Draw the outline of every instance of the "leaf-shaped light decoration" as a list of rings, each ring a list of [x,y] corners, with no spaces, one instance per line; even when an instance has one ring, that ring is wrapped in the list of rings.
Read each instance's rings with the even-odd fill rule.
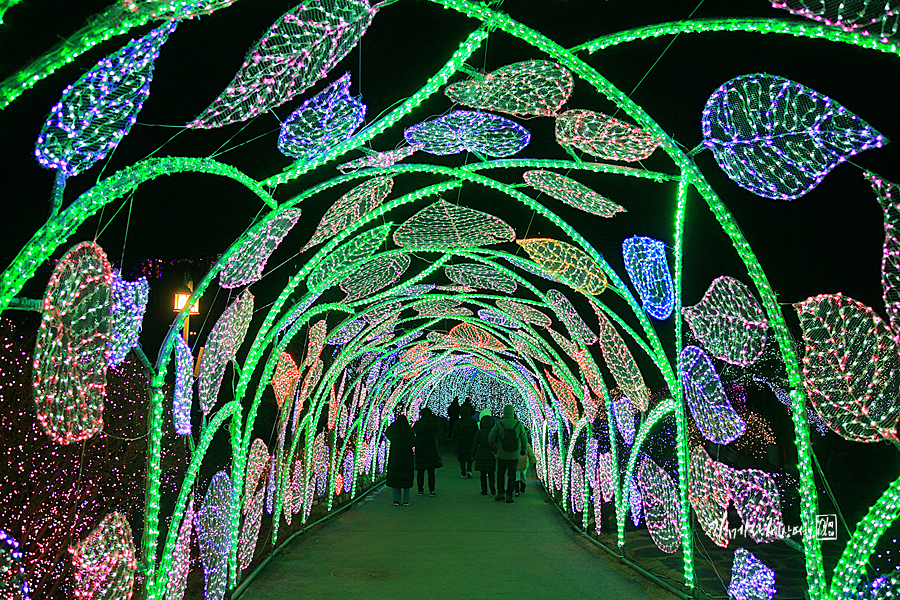
[[[577,462],[573,462],[571,466],[570,480],[571,502],[571,507],[574,513],[583,513],[585,505],[584,475],[582,465]]]
[[[554,397],[561,413],[566,416],[573,426],[578,420],[581,413],[576,395],[570,386],[561,378],[556,378],[544,369],[545,376],[553,392]]]
[[[195,515],[195,524],[205,580],[205,600],[221,600],[225,592],[228,575],[228,561],[231,545],[231,538],[229,534],[230,511],[232,499],[232,485],[226,471],[219,471],[213,478],[206,493],[201,507]]]
[[[605,114],[586,110],[569,110],[558,115],[556,119],[555,133],[557,142],[564,147],[570,146],[601,159],[631,162],[646,159],[662,141],[644,130],[618,120]]]
[[[405,130],[404,137],[410,145],[421,146],[423,152],[436,155],[448,155],[467,151],[475,154],[499,158],[510,156],[522,150],[530,141],[530,133],[519,124],[503,117],[489,113],[469,111],[456,111],[446,115],[420,123]]]
[[[351,340],[364,329],[368,326],[367,321],[360,319],[355,320],[351,319],[330,333],[325,339],[325,343],[329,345],[341,345],[345,344]]]
[[[478,348],[486,350],[499,351],[506,350],[507,347],[491,334],[480,328],[467,322],[463,322],[451,328],[448,334],[452,343],[457,347],[462,348]]]
[[[124,515],[117,511],[108,514],[87,537],[69,550],[72,556],[75,583],[73,595],[77,598],[102,598],[112,600],[128,600],[132,594],[137,562],[131,527]]]
[[[635,425],[635,416],[630,400],[627,396],[623,396],[612,402],[612,407],[618,432],[627,445],[632,445],[636,434]]]
[[[501,299],[495,302],[498,308],[510,314],[521,321],[542,327],[548,327],[552,324],[552,320],[542,312],[530,305],[510,300]]]
[[[265,489],[260,488],[245,505],[249,508],[246,510],[240,532],[238,551],[238,564],[241,570],[246,569],[252,562],[257,544],[263,511],[265,495]]]
[[[597,317],[600,330],[599,341],[605,361],[617,384],[629,397],[634,408],[640,412],[646,411],[649,405],[650,393],[637,366],[635,359],[619,334],[603,311],[591,301],[592,306]]]
[[[193,494],[191,494],[188,499],[178,534],[172,554],[165,596],[166,600],[182,600],[187,586],[187,579],[190,571],[191,541],[193,530],[194,511]]]
[[[659,320],[665,320],[671,315],[674,308],[674,286],[665,255],[665,243],[654,238],[635,236],[623,241],[622,247],[626,270],[642,302],[642,307],[651,316]]]
[[[599,265],[580,249],[570,244],[550,238],[529,238],[515,241],[527,251],[531,259],[540,267],[573,289],[588,295],[597,295],[605,291],[608,285],[606,276]]]
[[[497,326],[507,329],[518,329],[522,327],[522,324],[517,320],[505,313],[491,308],[478,309],[476,313],[479,319]]]
[[[142,277],[135,281],[129,282],[122,279],[118,272],[114,271],[111,278],[112,288],[112,302],[110,318],[107,365],[111,367],[120,364],[125,358],[130,350],[137,345],[149,295],[149,284],[146,278]]]
[[[637,482],[636,476],[632,476],[629,483],[628,497],[629,505],[632,521],[635,527],[639,526],[643,513],[643,497],[640,492],[640,488]]]
[[[731,579],[728,589],[729,598],[733,600],[772,600],[776,592],[775,583],[775,573],[745,548],[737,548],[735,552]]]
[[[731,468],[721,463],[712,460],[704,449],[699,445],[692,448],[689,472],[689,480],[688,497],[703,530],[716,545],[724,548],[728,547],[730,536],[728,521],[728,507],[732,499],[730,488]]]
[[[321,359],[317,358],[310,364],[310,367],[303,380],[297,402],[297,409],[298,413],[303,407],[306,400],[310,398],[312,393],[318,384],[323,372],[324,364]]]
[[[575,353],[577,350],[577,346],[570,340],[552,328],[547,328],[547,332],[565,354],[571,357],[575,361]]]
[[[286,400],[293,397],[300,374],[299,370],[292,356],[286,352],[282,351],[279,358],[274,375],[271,382],[276,399],[277,406],[281,408],[284,404]]]
[[[502,220],[490,214],[450,203],[444,200],[438,200],[418,212],[408,219],[394,232],[393,240],[399,246],[409,248],[467,248],[511,241],[515,239],[515,231]]]
[[[74,176],[88,169],[114,149],[136,121],[136,116],[149,94],[149,87],[159,49],[178,22],[172,20],[100,61],[77,81],[65,89],[59,102],[53,106],[36,142],[35,155],[40,164],[47,168],[56,169],[65,177]]]
[[[730,404],[712,361],[702,349],[696,346],[689,345],[683,349],[679,361],[679,367],[684,390],[685,400],[698,427],[705,438],[719,444],[729,444],[743,434],[747,425]]]
[[[736,365],[747,366],[756,362],[763,354],[767,339],[768,322],[761,307],[747,286],[736,279],[726,276],[721,276],[713,281],[701,300],[697,305],[682,308],[682,315],[694,334],[700,341],[708,353],[721,360]]]
[[[596,403],[592,411],[595,414],[601,411],[605,414],[605,387],[602,381],[602,376],[593,358],[586,349],[579,349],[574,352],[574,357],[591,391],[597,396]]]
[[[594,333],[580,316],[577,311],[566,296],[561,292],[555,289],[550,289],[546,293],[548,303],[560,320],[564,323],[572,338],[578,339],[585,345],[591,345],[598,341],[598,336]]]
[[[370,259],[372,255],[386,240],[390,232],[391,224],[385,224],[358,235],[334,250],[324,258],[309,276],[307,282],[308,289],[315,289],[329,286],[334,280],[342,278],[356,271],[364,261]]]
[[[579,182],[553,172],[544,170],[533,170],[524,172],[523,177],[526,183],[534,189],[580,210],[606,218],[611,218],[620,212],[628,212],[625,208],[607,199]]]
[[[37,338],[33,364],[34,398],[37,410],[37,418],[42,430],[57,443],[64,444],[87,439],[103,429],[102,413],[106,394],[107,342],[110,321],[112,272],[103,249],[91,242],[84,242],[73,247],[60,259],[48,283],[43,300],[41,323]]]
[[[354,302],[360,299],[365,298],[393,284],[400,279],[412,261],[407,253],[388,255],[381,255],[365,263],[340,283],[339,287],[347,293],[344,303]]]
[[[327,331],[327,323],[325,319],[321,319],[309,328],[306,357],[302,366],[307,366],[312,365],[315,360],[319,359],[322,350],[324,346],[324,341]]]
[[[355,187],[328,208],[312,237],[300,251],[303,252],[315,245],[329,239],[357,221],[363,216],[381,205],[392,189],[393,181],[390,177],[374,177]]]
[[[772,0],[772,7],[786,9],[793,14],[799,15],[840,28],[846,31],[854,31],[866,36],[876,37],[883,43],[889,43],[891,38],[896,39],[900,30],[900,7],[895,0],[885,1],[861,0],[863,1],[831,3],[820,0]]]
[[[880,147],[887,141],[880,133],[835,101],[791,80],[766,74],[753,74],[737,77],[723,84],[709,98],[703,112],[702,125],[705,146],[711,148],[720,167],[738,185],[760,196],[771,199],[792,200],[804,195],[821,182],[824,177],[840,163],[869,148]]]
[[[520,117],[547,116],[554,116],[570,96],[575,82],[570,71],[554,62],[539,60],[530,60],[504,66],[490,73],[452,84],[445,88],[445,94],[455,102],[472,108],[509,114]]]
[[[895,233],[900,225],[900,185],[888,181],[871,172],[866,172],[865,176],[870,183],[883,212],[885,236],[882,254],[882,285],[885,307],[893,331],[900,331],[900,240]]]
[[[679,495],[678,488],[668,473],[647,456],[643,456],[638,471],[637,480],[643,498],[644,514],[647,527],[654,542],[661,551],[668,553],[674,553],[680,548],[682,535],[679,519]]]
[[[331,148],[349,139],[364,122],[367,107],[357,99],[350,96],[349,89],[351,82],[349,72],[314,97],[306,101],[287,118],[282,124],[278,141],[278,150],[284,155],[308,162],[314,162],[326,156]]]
[[[191,412],[193,400],[193,382],[194,360],[190,349],[183,337],[177,336],[175,343],[176,377],[173,399],[173,419],[176,433],[180,435],[191,435]]]
[[[851,298],[837,294],[815,296],[795,305],[806,345],[806,352],[802,360],[804,384],[815,409],[832,430],[848,440],[869,443],[885,440],[897,442],[897,423],[900,418],[900,355],[900,339],[872,309]]]
[[[336,168],[344,174],[365,168],[383,168],[391,166],[410,156],[422,148],[419,146],[410,146],[408,145],[389,151],[372,154],[340,165]]]
[[[260,278],[268,259],[297,221],[301,213],[300,209],[288,209],[271,219],[263,228],[251,235],[245,235],[240,243],[240,247],[232,254],[220,273],[220,286],[229,289],[255,282]]]
[[[732,470],[729,474],[728,483],[734,506],[744,525],[746,535],[758,543],[773,541],[784,537],[784,526],[781,508],[780,491],[773,479],[765,472],[753,469]]]
[[[227,364],[235,358],[239,347],[244,339],[252,317],[254,302],[254,296],[246,289],[221,315],[207,338],[205,350],[200,361],[199,382],[198,387],[200,404],[204,414],[208,415],[215,404]]]
[[[302,3],[281,16],[248,53],[241,68],[219,97],[198,117],[187,126],[193,128],[215,128],[263,114],[303,93],[332,69],[357,43],[370,23],[375,12],[367,0],[329,0],[328,2]]]
[[[535,360],[545,364],[553,364],[554,360],[550,358],[537,341],[523,331],[510,332],[509,338],[510,344],[518,351],[520,355],[530,357]]]
[[[245,476],[243,489],[244,495],[244,501],[242,504],[242,509],[245,513],[249,510],[250,500],[255,493],[259,483],[266,471],[266,468],[269,462],[269,454],[268,449],[264,441],[260,438],[255,438],[251,444],[249,455],[246,464]]]
[[[597,464],[597,488],[599,488],[599,494],[604,502],[612,502],[615,497],[615,493],[616,481],[614,476],[613,459],[611,452],[599,454]]]
[[[518,288],[515,280],[499,270],[496,266],[480,263],[463,263],[465,264],[449,265],[443,268],[448,279],[462,285],[483,289],[494,290],[508,294],[512,294]]]

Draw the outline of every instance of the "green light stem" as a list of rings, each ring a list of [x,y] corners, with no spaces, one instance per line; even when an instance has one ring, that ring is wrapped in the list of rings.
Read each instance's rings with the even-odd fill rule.
[[[886,53],[900,54],[900,44],[880,42],[875,36],[868,36],[853,32],[846,32],[837,27],[777,19],[734,18],[732,19],[702,19],[670,22],[628,30],[601,37],[569,49],[573,53],[584,51],[593,52],[629,42],[671,35],[686,33],[731,32],[746,32],[764,34],[780,34],[809,39],[820,39],[853,45],[858,47],[880,51]]]

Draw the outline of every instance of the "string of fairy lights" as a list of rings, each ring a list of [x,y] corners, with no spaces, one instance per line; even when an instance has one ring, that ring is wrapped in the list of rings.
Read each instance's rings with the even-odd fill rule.
[[[681,170],[682,187],[715,196],[687,158],[649,117],[577,57],[487,6],[465,0],[434,0],[513,34],[554,60],[526,60],[479,73],[464,64],[487,36],[487,27],[472,34],[421,91],[359,132],[367,110],[345,74],[305,101],[283,122],[275,149],[298,162],[262,183],[228,166],[198,159],[155,159],[112,176],[63,209],[65,179],[89,170],[127,137],[149,92],[154,60],[180,20],[221,2],[197,0],[148,34],[107,57],[63,92],[35,144],[38,162],[58,172],[53,204],[66,218],[48,222],[44,243],[27,248],[0,279],[0,306],[5,308],[36,270],[95,209],[160,174],[197,170],[239,180],[273,210],[253,224],[213,265],[193,294],[199,299],[214,281],[236,295],[210,328],[198,365],[184,339],[170,334],[148,376],[129,357],[138,344],[151,286],[146,278],[125,282],[96,242],[75,243],[57,263],[40,304],[33,349],[19,341],[4,346],[0,371],[20,406],[26,390],[34,413],[0,416],[27,444],[35,471],[72,460],[79,447],[88,459],[74,483],[28,523],[0,508],[0,592],[25,600],[49,581],[78,598],[129,598],[139,577],[149,599],[185,597],[189,579],[200,576],[190,557],[199,548],[205,599],[220,600],[241,581],[256,558],[309,518],[316,502],[328,511],[382,478],[389,450],[382,432],[399,406],[416,418],[423,405],[444,416],[453,400],[471,398],[477,410],[499,415],[507,403],[526,424],[536,450],[537,471],[551,495],[583,526],[624,545],[627,516],[665,554],[681,554],[685,587],[696,587],[692,538],[701,533],[723,549],[735,548],[728,594],[736,600],[774,597],[776,578],[764,546],[785,537],[787,492],[799,494],[804,527],[816,505],[804,392],[823,427],[855,442],[897,441],[900,348],[896,340],[895,185],[870,172],[867,176],[885,213],[883,288],[888,318],[842,294],[817,295],[795,305],[806,347],[801,361],[782,350],[788,379],[759,379],[790,408],[797,433],[799,483],[762,469],[733,466],[706,449],[714,443],[760,459],[778,440],[765,412],[750,410],[745,387],[719,375],[769,361],[769,341],[786,346],[786,325],[772,313],[769,285],[738,230],[729,230],[755,288],[729,275],[715,279],[697,305],[682,307],[680,257],[670,266],[665,240],[633,235],[622,242],[622,259],[635,296],[600,254],[576,230],[519,188],[604,219],[627,210],[577,179],[602,165],[560,160],[521,159],[519,184],[506,185],[473,169],[402,163],[407,157],[473,154],[488,166],[528,148],[533,133],[514,119],[552,117],[556,143],[573,156],[581,152],[605,161],[639,162],[662,148]],[[761,197],[789,200],[806,194],[842,161],[887,142],[883,135],[832,99],[785,78],[756,73],[731,79],[710,96],[701,120],[705,143],[728,178]],[[298,6],[279,18],[250,51],[234,79],[187,129],[219,128],[253,118],[304,94],[356,46],[381,7],[366,0],[324,0]],[[819,546],[805,532],[803,552],[812,598],[892,597],[896,574],[863,581],[869,559],[900,511],[896,482],[859,523],[826,589]],[[442,86],[447,100],[464,107],[404,128],[402,145],[339,164],[342,175],[279,204],[272,196],[274,187],[346,154],[397,123]],[[250,289],[300,218],[299,201],[314,212],[331,199],[302,252],[307,259],[259,320]],[[440,195],[464,184],[495,189],[558,225],[556,237],[520,237],[509,222]],[[112,431],[123,422],[122,381],[151,390],[134,394],[148,419],[105,460],[88,443],[115,444]],[[862,20],[783,4],[798,14],[887,37],[897,34],[894,10]],[[563,109],[576,86],[586,82],[626,109],[633,123],[589,109]],[[208,480],[198,476],[217,432],[231,421],[232,464]],[[676,358],[668,359],[654,322],[685,320],[698,345],[675,342]],[[444,181],[389,200],[396,180],[414,172],[448,177]],[[671,388],[652,394],[635,354],[646,354]],[[275,427],[268,443],[253,432],[259,411],[274,397]],[[45,535],[54,513],[75,506],[88,517],[63,519],[63,531]],[[4,474],[3,493],[17,509],[28,503],[11,491],[17,482]],[[603,302],[607,289],[624,299],[627,309],[619,315]],[[417,211],[397,225],[390,211],[413,202]],[[729,514],[740,519],[747,541],[730,536]],[[229,363],[235,368],[232,390],[222,388]],[[110,491],[118,475],[125,482],[120,497]],[[272,523],[271,539],[260,538],[265,518]],[[458,71],[470,77],[447,84]],[[160,545],[161,517],[168,532]]]

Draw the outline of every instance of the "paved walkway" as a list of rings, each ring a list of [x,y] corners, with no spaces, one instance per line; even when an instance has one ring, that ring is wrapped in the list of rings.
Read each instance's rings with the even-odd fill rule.
[[[673,599],[668,593],[585,541],[568,527],[555,508],[544,501],[536,483],[530,480],[527,491],[512,504],[494,501],[493,496],[481,496],[477,471],[471,479],[461,479],[455,456],[444,454],[444,467],[437,471],[436,497],[418,496],[414,486],[410,506],[393,507],[390,488],[382,488],[317,529],[300,536],[277,555],[244,592],[239,600],[374,599],[439,599],[493,600],[499,597],[548,600],[585,598],[626,600]]]

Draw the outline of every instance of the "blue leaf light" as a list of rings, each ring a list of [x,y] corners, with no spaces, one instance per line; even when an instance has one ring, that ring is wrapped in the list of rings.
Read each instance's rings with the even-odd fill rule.
[[[644,308],[654,319],[665,320],[672,314],[674,307],[674,286],[666,259],[664,242],[648,237],[634,237],[626,239],[622,244],[626,270],[642,302]]]
[[[54,106],[36,141],[35,155],[41,165],[50,169],[58,169],[63,178],[74,176],[88,169],[113,149],[130,130],[149,93],[155,61],[161,46],[175,28],[177,21],[172,20],[100,61],[76,82],[65,89],[59,102]]]
[[[696,424],[705,438],[718,444],[729,444],[743,434],[747,425],[730,404],[712,361],[702,349],[696,346],[686,346],[682,351],[678,362],[684,391],[684,397]]]
[[[367,107],[357,99],[350,96],[349,89],[351,82],[349,72],[317,95],[305,102],[289,116],[282,126],[278,142],[278,148],[283,154],[300,160],[315,161],[326,155],[331,148],[349,139],[355,130],[363,124]]]
[[[719,165],[732,180],[742,187],[760,196],[772,199],[791,200],[801,197],[821,182],[827,173],[850,157],[867,149],[884,145],[888,140],[864,121],[828,97],[788,79],[766,74],[754,74],[737,77],[720,86],[707,101],[702,118],[704,144],[712,150]]]

